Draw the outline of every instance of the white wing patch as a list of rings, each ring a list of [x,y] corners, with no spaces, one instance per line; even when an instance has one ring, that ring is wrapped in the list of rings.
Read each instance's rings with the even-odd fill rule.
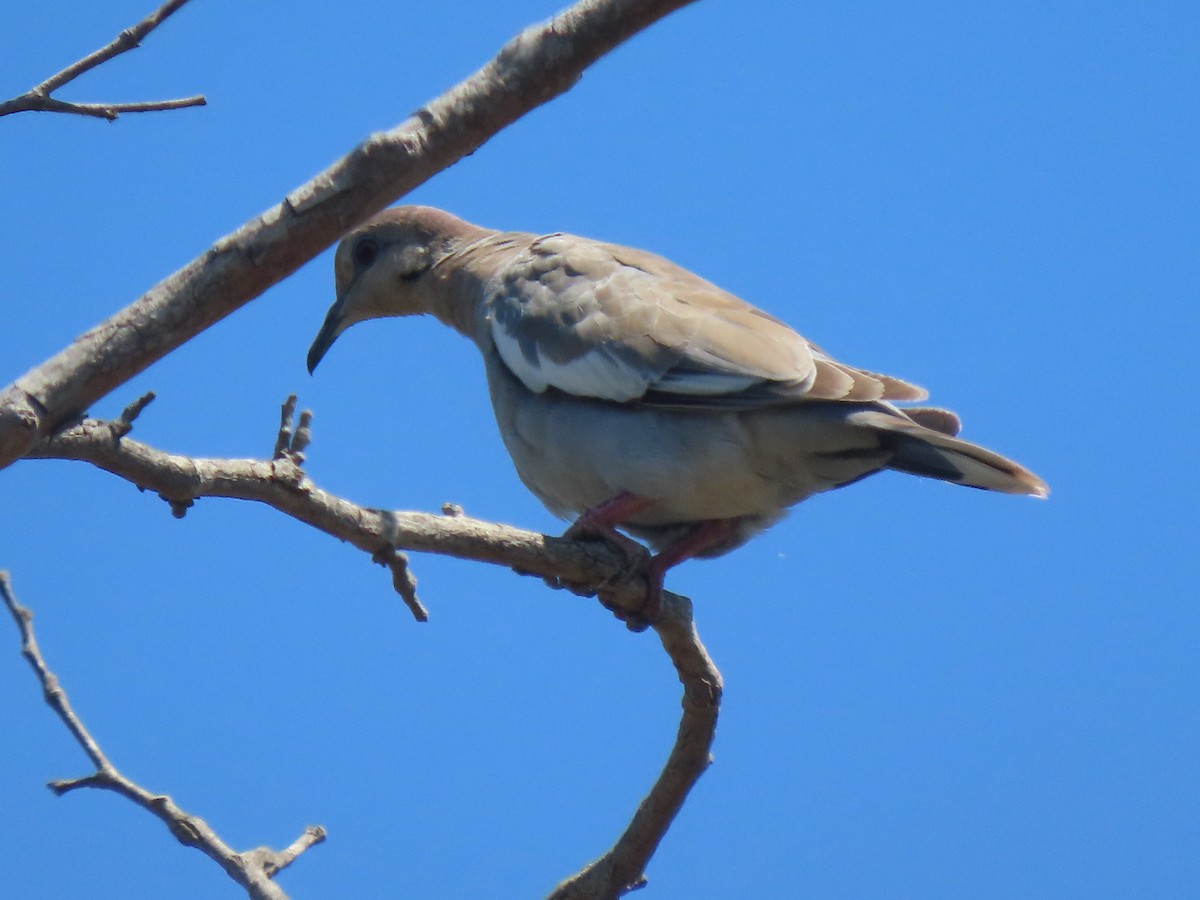
[[[491,326],[493,341],[504,363],[525,386],[535,393],[543,393],[549,386],[577,396],[621,402],[627,402],[642,397],[650,385],[647,374],[622,361],[601,345],[565,363],[556,363],[539,352],[532,361],[524,352],[518,340],[493,319]]]

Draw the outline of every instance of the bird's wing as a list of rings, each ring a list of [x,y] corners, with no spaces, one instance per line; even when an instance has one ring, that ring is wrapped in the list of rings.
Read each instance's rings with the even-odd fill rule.
[[[743,408],[801,400],[920,400],[926,392],[904,381],[841,364],[779,320],[661,257],[642,251],[554,233],[532,241],[493,278],[487,300],[493,340],[504,363],[533,392],[554,388],[575,395],[619,402],[638,402],[666,406]]]

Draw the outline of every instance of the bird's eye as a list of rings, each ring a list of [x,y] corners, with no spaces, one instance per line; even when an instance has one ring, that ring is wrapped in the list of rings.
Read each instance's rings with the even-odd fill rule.
[[[352,255],[356,267],[360,269],[370,266],[377,257],[379,250],[379,243],[374,237],[366,236],[359,239],[354,245]]]

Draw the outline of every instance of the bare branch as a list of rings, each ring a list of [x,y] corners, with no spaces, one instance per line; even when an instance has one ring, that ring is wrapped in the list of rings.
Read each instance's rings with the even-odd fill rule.
[[[166,453],[118,434],[119,424],[88,418],[40,442],[27,457],[86,461],[163,497],[178,517],[203,496],[258,501],[361,549],[391,570],[396,581],[396,564],[388,555],[398,549],[430,552],[507,566],[585,595],[603,591],[607,603],[633,613],[641,610],[648,585],[641,575],[630,571],[629,557],[601,542],[577,542],[477,520],[469,517],[379,510],[359,506],[319,489],[287,452],[272,460],[199,458]]]
[[[722,691],[722,677],[700,640],[695,628],[690,600],[664,591],[662,614],[653,626],[675,667],[684,689],[682,703],[683,711],[675,743],[664,768],[648,795],[644,798],[629,825],[613,847],[600,858],[560,885],[551,893],[550,900],[595,900],[618,897],[645,885],[645,868],[696,782],[711,763],[711,747],[714,739]]]
[[[42,97],[32,91],[0,103],[0,116],[26,111],[57,112],[104,119],[110,121],[115,120],[122,113],[166,111],[207,105],[207,101],[203,94],[167,100],[105,104],[97,103],[80,103],[60,100],[52,97]]]
[[[581,595],[600,594],[603,604],[632,615],[642,611],[648,585],[640,574],[646,558],[631,567],[626,552],[602,542],[571,541],[469,518],[451,504],[442,516],[363,508],[317,488],[286,451],[271,461],[193,458],[168,454],[127,438],[114,441],[112,424],[88,419],[41,442],[29,457],[84,460],[161,495],[174,507],[208,495],[261,502],[366,551],[392,571],[394,587],[422,622],[425,610],[415,598],[415,585],[399,547],[507,566],[523,574],[534,574]],[[664,591],[660,617],[653,625],[684,686],[683,713],[674,746],[658,779],[612,850],[554,890],[554,900],[617,897],[642,884],[644,869],[696,781],[709,765],[722,689],[721,676],[697,636],[689,599]],[[284,404],[283,421],[289,423],[295,400]]]
[[[494,59],[468,79],[424,107],[394,129],[373,136],[278,204],[215,243],[208,251],[159,284],[142,297],[0,392],[0,469],[30,451],[39,436],[47,435],[155,361],[292,273],[356,224],[471,152],[519,117],[572,87],[586,67],[632,35],[692,0],[584,0],[549,21],[529,28],[505,45]]]
[[[86,72],[121,54],[139,46],[141,41],[169,17],[181,8],[188,0],[169,0],[166,3],[139,22],[122,32],[109,44],[70,66],[38,85],[36,89],[48,94]]]
[[[188,0],[170,0],[161,7],[133,26],[122,31],[112,42],[69,66],[23,94],[0,103],[0,116],[27,111],[41,111],[69,113],[114,120],[123,112],[144,112],[168,110],[205,105],[207,100],[201,95],[170,100],[111,104],[75,103],[60,100],[51,96],[54,91],[88,71],[119,55],[139,46],[142,40],[162,22],[185,4]]]
[[[0,595],[17,625],[22,641],[21,653],[32,667],[42,687],[45,700],[63,722],[99,772],[115,772],[114,768],[74,712],[67,697],[57,678],[46,666],[35,637],[32,624],[33,612],[19,604],[12,590],[8,572],[0,570]]]
[[[96,767],[94,774],[76,779],[51,781],[48,786],[58,796],[83,787],[109,790],[123,796],[160,819],[181,844],[198,849],[216,862],[256,900],[286,900],[286,895],[271,879],[277,871],[290,864],[300,853],[325,839],[325,830],[318,826],[311,826],[284,851],[276,852],[263,848],[241,854],[226,845],[203,819],[189,814],[177,806],[169,796],[154,794],[122,775],[105,755],[71,705],[64,689],[45,663],[33,631],[33,613],[17,601],[7,572],[0,570],[0,596],[16,624],[22,640],[22,654],[30,664],[41,685],[46,701],[63,722]]]

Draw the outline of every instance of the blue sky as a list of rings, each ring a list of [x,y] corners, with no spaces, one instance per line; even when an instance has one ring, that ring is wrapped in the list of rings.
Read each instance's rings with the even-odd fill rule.
[[[1198,319],[1197,6],[1187,3],[703,3],[667,18],[589,70],[580,84],[410,195],[490,227],[577,233],[655,250],[769,310],[847,362],[913,379],[965,419],[965,436],[1015,457],[1051,483],[1047,503],[888,475],[813,500],[736,554],[675,569],[667,584],[695,600],[699,631],[727,680],[714,761],[649,868],[648,897],[1003,898],[1186,897],[1200,881],[1196,447],[1200,438],[1191,404]],[[419,554],[412,560],[432,621],[418,627],[364,555],[254,504],[204,499],[180,522],[158,498],[81,464],[25,461],[0,474],[0,556],[78,710],[122,770],[207,820],[233,845],[286,844],[308,823],[324,823],[331,837],[280,879],[298,897],[537,897],[609,846],[661,765],[676,729],[679,687],[653,635],[631,635],[597,606],[496,568]],[[0,121],[0,194],[4,195],[0,381],[9,382],[351,148],[471,72],[521,27],[557,11],[555,3],[291,3],[285,7],[196,0],[136,50],[65,89],[66,100],[139,100],[205,92],[208,108],[102,122],[29,113]],[[348,332],[311,379],[303,357],[333,295],[328,253],[94,407],[109,417],[146,389],[158,392],[134,436],[171,452],[227,456],[269,455],[280,401],[292,391],[316,414],[308,470],[319,485],[368,506],[434,511],[451,500],[473,515],[555,533],[563,528],[521,487],[497,438],[475,349],[432,321],[376,321]],[[237,897],[241,892],[203,856],[179,847],[158,823],[111,794],[79,793],[55,800],[43,783],[86,773],[86,760],[42,703],[10,629],[0,624],[0,755],[4,760],[0,855],[7,892],[19,897]],[[98,46],[150,10],[145,0],[14,6],[0,35],[0,94],[12,96]]]

